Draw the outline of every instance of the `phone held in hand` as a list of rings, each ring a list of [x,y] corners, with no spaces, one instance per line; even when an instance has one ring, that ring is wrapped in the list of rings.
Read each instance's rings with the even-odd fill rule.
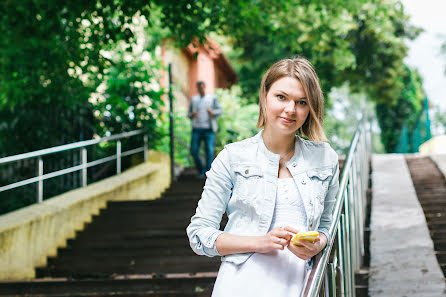
[[[308,231],[306,232],[300,232],[294,235],[294,236],[291,240],[293,244],[297,246],[301,246],[301,243],[298,242],[303,240],[311,242],[314,242],[319,235],[320,234],[316,231]]]

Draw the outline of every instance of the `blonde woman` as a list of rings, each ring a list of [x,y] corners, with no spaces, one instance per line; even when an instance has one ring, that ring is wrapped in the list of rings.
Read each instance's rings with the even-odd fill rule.
[[[317,75],[311,63],[302,57],[277,61],[265,74],[260,86],[258,127],[263,129],[256,136],[225,146],[214,161],[207,177],[202,196],[187,231],[191,247],[198,255],[222,256],[222,262],[214,288],[212,297],[229,296],[235,297],[257,296],[300,296],[308,271],[311,267],[311,258],[323,250],[330,240],[328,230],[332,217],[332,210],[339,184],[338,156],[326,141],[322,125],[324,100]],[[302,241],[300,247],[289,242],[296,232],[318,230],[319,235],[314,243]],[[228,218],[224,231],[219,230],[221,219],[226,211]]]

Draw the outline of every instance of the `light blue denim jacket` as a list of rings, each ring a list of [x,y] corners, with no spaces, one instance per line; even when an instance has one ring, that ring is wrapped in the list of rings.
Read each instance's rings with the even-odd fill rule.
[[[242,141],[226,145],[213,162],[210,170],[206,173],[207,179],[195,214],[186,230],[193,251],[199,255],[214,256],[221,256],[216,248],[216,238],[223,232],[239,235],[252,236],[261,236],[267,233],[271,225],[275,204],[280,154],[275,154],[268,150],[264,144],[262,136],[262,130],[255,136]],[[330,242],[328,230],[332,219],[332,210],[339,185],[339,175],[338,156],[328,143],[316,143],[297,136],[294,156],[285,164],[291,173],[304,202],[307,219],[308,231],[316,230],[325,234]],[[221,260],[240,264],[246,261],[253,253],[225,255]],[[222,217],[226,211],[228,219],[224,232],[219,229]]]

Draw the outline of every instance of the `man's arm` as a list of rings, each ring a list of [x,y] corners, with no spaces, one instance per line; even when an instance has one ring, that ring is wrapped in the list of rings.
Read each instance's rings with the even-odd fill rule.
[[[218,97],[214,95],[213,102],[213,108],[212,106],[213,112],[213,116],[218,117],[223,113],[223,110],[217,98]]]

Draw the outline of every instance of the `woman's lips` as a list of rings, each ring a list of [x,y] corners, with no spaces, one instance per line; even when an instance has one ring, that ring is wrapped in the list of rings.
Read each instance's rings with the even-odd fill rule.
[[[284,117],[280,117],[281,120],[286,123],[292,123],[296,121],[297,120],[295,120],[288,118]]]

